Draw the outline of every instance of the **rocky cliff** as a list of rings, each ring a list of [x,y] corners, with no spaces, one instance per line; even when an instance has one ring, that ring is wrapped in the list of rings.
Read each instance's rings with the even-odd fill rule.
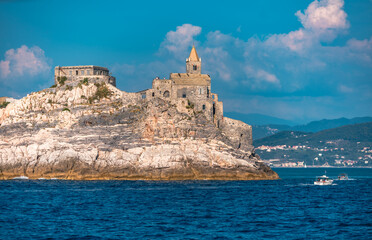
[[[239,138],[239,132],[235,138],[229,127],[217,128],[200,113],[190,110],[181,114],[174,105],[160,99],[145,102],[138,94],[123,92],[112,86],[101,83],[80,82],[72,85],[63,85],[32,93],[0,110],[0,179],[10,179],[23,174],[32,179],[41,178],[84,179],[172,180],[199,179],[234,180],[269,179],[277,179],[278,175],[260,161],[249,142]]]

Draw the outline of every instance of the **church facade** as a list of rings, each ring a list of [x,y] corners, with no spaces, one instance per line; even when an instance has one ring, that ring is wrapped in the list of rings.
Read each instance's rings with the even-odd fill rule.
[[[196,112],[203,112],[207,118],[214,122],[217,127],[219,127],[223,119],[223,103],[218,100],[218,95],[211,92],[211,77],[207,74],[202,74],[201,69],[202,65],[201,59],[198,55],[194,46],[193,46],[189,56],[186,60],[186,73],[171,73],[169,79],[163,79],[155,78],[152,83],[152,88],[138,92],[143,99],[160,98],[170,101],[177,106],[177,109],[181,112],[186,112],[192,109]]]

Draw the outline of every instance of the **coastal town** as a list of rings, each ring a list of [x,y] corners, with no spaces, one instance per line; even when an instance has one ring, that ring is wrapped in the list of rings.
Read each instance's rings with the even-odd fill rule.
[[[256,148],[256,151],[267,165],[274,167],[351,167],[372,167],[372,150],[370,146],[359,146],[363,143],[357,142],[357,146],[353,147],[349,146],[340,147],[332,146],[338,143],[334,141],[327,141],[323,147],[317,147],[306,145],[293,145],[295,146],[285,145],[267,146],[263,145]]]

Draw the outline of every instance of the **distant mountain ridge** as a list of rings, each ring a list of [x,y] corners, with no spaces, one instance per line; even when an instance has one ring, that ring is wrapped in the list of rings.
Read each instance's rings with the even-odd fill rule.
[[[323,119],[318,121],[313,121],[305,125],[299,125],[292,127],[290,127],[290,130],[296,131],[309,132],[318,132],[323,130],[335,128],[347,125],[356,124],[361,123],[372,122],[372,117],[356,117],[351,119],[346,118],[330,119],[332,120],[327,119]]]
[[[281,131],[287,131],[314,132],[318,132],[324,130],[348,125],[368,122],[372,122],[372,117],[357,117],[349,119],[348,118],[328,119],[324,119],[317,121],[313,121],[306,124],[301,125],[297,125],[292,121],[283,119],[261,114],[245,114],[233,112],[228,112],[223,115],[232,118],[237,119],[246,123],[252,125],[253,135],[253,139],[259,139],[268,136],[272,135]]]
[[[322,142],[334,140],[341,140],[353,142],[372,142],[372,121],[367,123],[363,123],[343,126],[335,128],[325,130],[314,133],[309,132],[291,131],[282,131],[273,135],[259,139],[254,141],[254,145],[255,147],[263,145],[271,146],[280,145],[299,145],[303,144],[315,146]]]
[[[292,126],[297,125],[297,123],[292,121],[275,117],[261,114],[252,113],[246,114],[234,112],[225,112],[224,115],[230,118],[237,119],[246,123],[250,125],[268,125],[272,124],[281,125],[287,125]]]

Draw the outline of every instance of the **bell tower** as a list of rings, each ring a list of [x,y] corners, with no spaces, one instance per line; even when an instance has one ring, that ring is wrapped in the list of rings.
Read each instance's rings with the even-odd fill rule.
[[[194,45],[193,46],[190,53],[189,58],[186,59],[186,73],[193,74],[201,74],[201,58],[199,58],[195,48]]]

